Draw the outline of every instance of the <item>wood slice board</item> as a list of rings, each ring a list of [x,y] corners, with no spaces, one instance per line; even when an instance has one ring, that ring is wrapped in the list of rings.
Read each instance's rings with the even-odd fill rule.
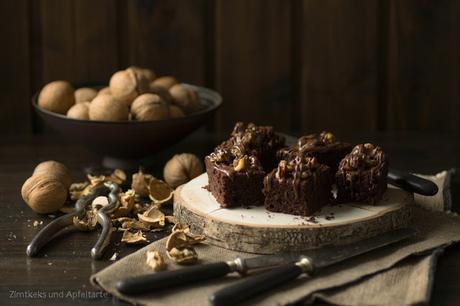
[[[289,251],[300,251],[332,244],[342,244],[374,236],[380,233],[394,229],[408,226],[411,215],[412,194],[397,188],[390,186],[379,203],[375,205],[370,205],[359,203],[350,203],[325,207],[314,215],[314,221],[305,217],[267,211],[263,206],[246,208],[235,208],[229,209],[221,208],[211,193],[204,188],[208,183],[207,173],[205,173],[176,189],[174,196],[174,214],[180,222],[189,225],[193,233],[206,235],[208,243],[232,250],[262,254],[271,254]]]

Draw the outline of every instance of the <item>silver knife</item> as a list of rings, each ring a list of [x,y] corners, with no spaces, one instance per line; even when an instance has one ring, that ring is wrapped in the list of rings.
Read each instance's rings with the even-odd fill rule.
[[[209,297],[211,303],[216,306],[225,306],[234,305],[247,300],[259,294],[267,291],[295,279],[304,273],[309,274],[317,270],[337,263],[345,260],[411,237],[415,235],[415,230],[406,228],[392,231],[367,239],[347,245],[326,247],[307,252],[300,256],[293,262],[286,260],[284,264],[267,272],[263,272],[254,276],[249,277],[234,284],[217,291]]]
[[[129,278],[121,280],[117,284],[117,290],[122,293],[127,294],[137,294],[149,292],[216,278],[221,277],[233,272],[237,272],[243,275],[249,270],[254,270],[271,268],[283,265],[298,263],[296,266],[303,267],[308,264],[308,269],[317,269],[384,246],[410,237],[414,235],[415,231],[411,229],[398,229],[375,237],[350,244],[341,246],[333,246],[297,253],[291,253],[272,255],[264,255],[245,259],[237,258],[231,261],[206,264],[189,267],[171,271],[157,272]],[[248,279],[252,279],[259,276],[255,276]],[[216,298],[212,298],[217,302]]]

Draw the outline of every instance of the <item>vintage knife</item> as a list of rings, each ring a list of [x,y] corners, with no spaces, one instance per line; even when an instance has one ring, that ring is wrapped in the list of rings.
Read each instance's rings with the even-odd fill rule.
[[[246,278],[233,285],[217,291],[209,297],[212,304],[216,306],[226,306],[233,305],[247,300],[261,293],[295,279],[303,273],[311,273],[317,270],[345,260],[350,258],[405,239],[414,236],[415,231],[411,229],[400,229],[344,246],[334,246],[318,249],[311,252],[306,252],[295,262],[288,262],[283,265],[275,268],[267,272],[263,272],[257,275]]]
[[[427,196],[433,196],[438,192],[438,188],[436,184],[431,181],[417,176],[409,173],[394,169],[389,169],[387,177],[389,183],[402,189],[415,193]]]
[[[117,283],[117,290],[125,294],[137,294],[154,291],[211,279],[225,276],[229,273],[236,272],[244,274],[249,270],[273,268],[279,266],[289,263],[293,271],[299,272],[297,276],[303,271],[295,263],[308,258],[309,262],[313,263],[315,268],[320,268],[369,251],[407,238],[413,236],[415,232],[411,229],[398,229],[372,238],[348,245],[327,247],[319,249],[306,251],[301,253],[291,253],[275,255],[264,255],[246,259],[237,258],[232,261],[207,264],[194,266],[171,271],[153,273],[125,279]],[[227,295],[225,290],[212,299],[220,302],[220,295]],[[249,277],[253,279],[260,276]]]

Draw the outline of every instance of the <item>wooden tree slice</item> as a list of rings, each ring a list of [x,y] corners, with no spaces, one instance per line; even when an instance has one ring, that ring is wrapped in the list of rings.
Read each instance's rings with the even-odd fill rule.
[[[330,244],[342,244],[374,236],[390,230],[408,226],[411,215],[412,194],[397,188],[390,186],[380,202],[375,205],[368,205],[360,203],[351,203],[325,207],[312,218],[269,212],[263,206],[247,208],[237,208],[227,209],[221,208],[210,192],[204,188],[208,183],[207,174],[203,174],[188,183],[176,189],[174,196],[174,213],[180,222],[189,225],[193,233],[206,235],[208,243],[232,250],[262,254],[270,254],[289,251],[300,251]]]

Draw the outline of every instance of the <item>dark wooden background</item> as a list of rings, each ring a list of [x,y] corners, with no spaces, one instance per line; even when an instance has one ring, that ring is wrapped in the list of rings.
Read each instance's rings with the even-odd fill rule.
[[[216,128],[228,129],[236,119],[276,125],[280,130],[305,132],[326,129],[338,131],[415,129],[419,130],[460,131],[460,1],[450,0],[248,0],[96,0],[6,0],[0,2],[0,32],[2,44],[0,48],[0,131],[10,133],[32,131],[32,110],[29,102],[32,94],[47,82],[62,78],[74,82],[105,83],[112,72],[133,64],[152,68],[159,74],[174,74],[182,81],[215,88],[223,95],[225,104],[216,121]]]

